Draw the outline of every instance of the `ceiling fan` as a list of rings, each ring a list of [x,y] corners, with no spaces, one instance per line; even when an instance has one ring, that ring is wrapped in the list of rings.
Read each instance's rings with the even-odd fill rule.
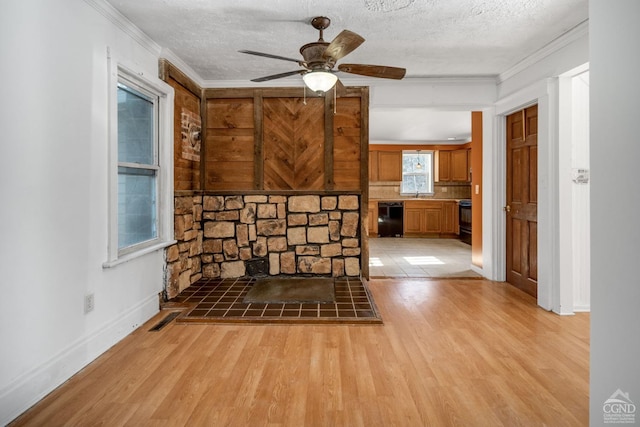
[[[305,85],[318,94],[329,90],[335,85],[342,86],[333,70],[337,61],[350,53],[363,43],[365,39],[352,31],[344,30],[329,43],[323,40],[323,31],[330,26],[330,19],[326,17],[316,17],[311,20],[311,25],[320,32],[318,41],[303,45],[300,49],[303,59],[301,60],[249,50],[240,50],[241,53],[294,62],[305,69],[287,72],[251,79],[254,82],[262,82],[290,76],[298,74],[302,75]],[[341,64],[336,68],[342,72],[372,77],[394,79],[402,79],[405,75],[407,69],[394,67],[362,64]]]

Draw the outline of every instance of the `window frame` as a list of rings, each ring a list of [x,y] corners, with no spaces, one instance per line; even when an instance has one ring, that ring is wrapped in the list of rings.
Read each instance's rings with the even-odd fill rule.
[[[138,257],[164,248],[174,243],[173,216],[173,129],[174,92],[172,87],[158,79],[149,79],[141,72],[135,72],[132,68],[109,56],[109,129],[108,144],[109,148],[108,165],[108,198],[108,238],[107,261],[103,263],[103,268],[109,268]],[[157,236],[152,239],[121,248],[119,248],[118,210],[118,189],[119,167],[131,167],[142,170],[151,169],[155,171],[155,187],[156,197],[155,216]],[[119,162],[118,153],[118,90],[121,84],[153,100],[154,108],[154,165],[123,162]]]
[[[400,196],[430,196],[434,195],[434,187],[435,183],[434,178],[434,170],[435,154],[434,150],[402,150],[402,179],[400,187]],[[405,192],[405,176],[409,176],[426,175],[426,173],[404,173],[404,157],[406,153],[408,155],[413,154],[428,154],[430,159],[429,160],[430,165],[429,172],[430,172],[427,178],[427,186],[432,191],[422,192]],[[424,172],[428,172],[426,168]]]

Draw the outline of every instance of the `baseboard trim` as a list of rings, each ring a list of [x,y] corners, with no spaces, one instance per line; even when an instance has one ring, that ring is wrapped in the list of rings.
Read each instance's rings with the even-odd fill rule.
[[[486,278],[485,274],[484,269],[473,264],[470,264],[470,270],[471,270],[476,273],[480,274],[483,278]]]
[[[0,425],[6,425],[24,412],[94,360],[145,322],[154,316],[159,310],[158,295],[151,295],[137,304],[127,311],[90,334],[77,340],[48,361],[26,373],[22,375],[0,391]]]

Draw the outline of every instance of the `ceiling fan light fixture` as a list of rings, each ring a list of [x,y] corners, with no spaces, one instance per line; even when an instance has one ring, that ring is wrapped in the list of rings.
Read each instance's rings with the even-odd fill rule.
[[[335,85],[338,79],[336,75],[328,71],[322,70],[315,70],[304,74],[302,77],[305,84],[308,88],[314,92],[319,93],[327,92],[329,90]]]

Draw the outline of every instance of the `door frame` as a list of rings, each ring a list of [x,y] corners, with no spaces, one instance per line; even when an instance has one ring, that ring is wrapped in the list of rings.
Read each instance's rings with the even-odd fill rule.
[[[537,304],[544,309],[558,312],[559,306],[558,289],[559,277],[559,210],[557,201],[559,191],[558,168],[558,79],[551,78],[540,81],[497,101],[494,112],[494,124],[495,138],[492,139],[491,153],[484,153],[492,156],[494,164],[487,168],[489,181],[485,188],[491,187],[493,191],[488,195],[490,212],[486,212],[491,232],[493,258],[491,262],[493,280],[503,281],[506,279],[506,218],[503,209],[506,203],[506,116],[512,113],[535,104],[538,104],[538,293]]]

